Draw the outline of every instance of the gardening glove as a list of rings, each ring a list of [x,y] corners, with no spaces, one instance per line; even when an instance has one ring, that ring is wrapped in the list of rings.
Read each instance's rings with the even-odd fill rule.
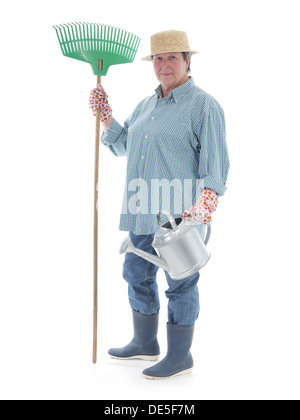
[[[103,87],[99,84],[96,88],[91,91],[89,102],[89,107],[92,111],[95,117],[97,109],[100,109],[100,116],[101,122],[103,122],[107,120],[112,114],[112,110],[108,102],[108,97]]]
[[[187,218],[191,220],[195,221],[201,224],[208,224],[211,220],[211,214],[216,210],[218,203],[218,199],[215,193],[211,191],[206,190],[202,192],[202,193],[200,198],[198,202],[194,204],[191,208],[184,211],[181,216],[183,218]]]

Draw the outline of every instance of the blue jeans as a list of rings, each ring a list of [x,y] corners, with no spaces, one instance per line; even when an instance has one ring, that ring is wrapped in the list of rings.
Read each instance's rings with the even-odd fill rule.
[[[133,310],[148,315],[158,313],[160,308],[158,289],[156,281],[156,275],[159,267],[132,253],[126,253],[123,269],[123,276],[128,284],[128,294],[130,304]],[[200,309],[198,285],[199,272],[183,280],[172,280],[165,270],[166,277],[169,288],[165,293],[168,299],[168,323],[175,325],[190,325],[194,324],[199,314]],[[130,237],[135,247],[156,255],[156,253],[152,245],[154,235],[136,235],[130,232]]]

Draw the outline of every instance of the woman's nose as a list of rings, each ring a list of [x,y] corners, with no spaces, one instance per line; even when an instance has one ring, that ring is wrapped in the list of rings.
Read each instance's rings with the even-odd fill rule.
[[[167,59],[163,59],[163,62],[162,60],[161,65],[163,68],[168,67],[169,67],[169,63]]]

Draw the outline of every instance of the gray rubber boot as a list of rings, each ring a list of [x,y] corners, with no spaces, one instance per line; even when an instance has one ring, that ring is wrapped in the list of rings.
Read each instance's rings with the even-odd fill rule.
[[[168,351],[166,356],[162,361],[151,367],[143,371],[144,377],[148,379],[164,379],[180,375],[186,374],[191,372],[193,367],[193,359],[190,350],[193,341],[194,325],[175,325],[167,324]]]
[[[138,359],[154,361],[159,359],[160,354],[160,350],[157,338],[159,314],[145,315],[136,311],[132,311],[133,318],[134,336],[131,342],[127,346],[120,348],[113,348],[108,351],[109,355],[113,358],[125,360],[132,359]]]

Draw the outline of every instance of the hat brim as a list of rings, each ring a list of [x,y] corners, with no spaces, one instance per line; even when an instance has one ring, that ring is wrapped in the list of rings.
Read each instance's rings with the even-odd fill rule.
[[[142,57],[142,61],[152,61],[152,56],[158,54],[168,53],[175,52],[175,51],[166,51],[162,52],[150,55],[143,58]],[[189,52],[191,55],[198,54],[200,53],[197,51],[191,50],[189,51],[176,51],[177,52]]]

